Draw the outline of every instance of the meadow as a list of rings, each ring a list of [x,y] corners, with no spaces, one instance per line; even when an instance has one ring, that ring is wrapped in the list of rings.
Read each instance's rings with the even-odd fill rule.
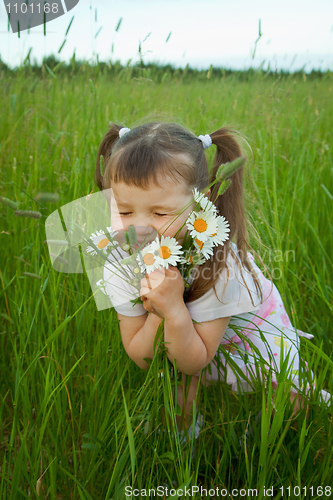
[[[256,71],[243,75],[211,71],[195,74],[185,70],[119,68],[114,73],[86,64],[74,73],[45,65],[39,73],[23,66],[15,72],[0,70],[1,109],[0,136],[0,196],[13,201],[0,203],[1,238],[0,413],[0,499],[104,499],[145,498],[145,490],[167,485],[160,498],[205,498],[204,492],[182,494],[179,488],[202,487],[208,490],[207,498],[332,498],[333,461],[332,412],[318,400],[320,388],[333,392],[332,371],[333,175],[332,149],[333,73],[310,77],[305,74],[285,75]],[[141,122],[158,119],[179,122],[198,135],[210,133],[228,124],[244,136],[246,206],[250,225],[250,243],[267,266],[282,296],[293,326],[314,336],[313,340],[302,339],[302,355],[316,379],[315,388],[308,394],[308,404],[293,417],[288,394],[279,389],[275,412],[271,400],[271,387],[256,384],[256,391],[240,396],[223,383],[200,389],[197,400],[205,422],[198,439],[181,444],[175,425],[170,368],[162,342],[148,371],[143,371],[129,359],[122,345],[115,310],[97,311],[87,276],[57,273],[52,267],[45,242],[45,218],[57,208],[98,189],[93,179],[97,150],[110,121],[132,128]],[[58,201],[42,202],[34,199],[39,192],[58,193]],[[40,211],[41,218],[16,216],[15,209]],[[173,417],[171,428],[161,423],[161,407]],[[211,162],[214,151],[211,147],[207,153]]]

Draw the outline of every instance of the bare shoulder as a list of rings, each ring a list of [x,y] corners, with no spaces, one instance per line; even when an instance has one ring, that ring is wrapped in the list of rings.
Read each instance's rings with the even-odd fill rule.
[[[231,318],[231,316],[226,317],[215,319],[215,320],[198,323],[194,323],[194,327],[198,334],[200,336],[206,347],[209,360],[209,362],[213,359],[222,340],[226,330]]]

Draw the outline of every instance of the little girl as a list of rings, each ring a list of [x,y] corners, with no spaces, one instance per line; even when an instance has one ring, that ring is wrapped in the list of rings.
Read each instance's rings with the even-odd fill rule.
[[[247,248],[251,248],[247,240],[246,218],[243,201],[243,166],[231,176],[231,186],[215,200],[220,183],[215,184],[211,198],[219,212],[230,224],[229,240],[222,245],[214,247],[214,254],[203,264],[196,266],[191,285],[184,298],[184,281],[177,267],[171,266],[163,272],[155,270],[142,279],[140,293],[143,304],[126,303],[126,291],[122,301],[122,291],[118,290],[114,306],[117,311],[123,345],[130,358],[142,369],[149,368],[144,358],[154,358],[153,344],[158,327],[164,317],[164,339],[169,360],[176,361],[177,369],[185,375],[192,375],[187,401],[183,401],[182,391],[177,392],[178,402],[188,415],[195,397],[200,371],[204,382],[224,380],[236,391],[252,389],[251,381],[258,376],[258,358],[265,362],[267,368],[271,370],[273,388],[277,387],[278,373],[283,363],[288,377],[292,382],[291,401],[296,398],[295,409],[300,408],[299,359],[299,336],[313,337],[297,330],[292,326],[276,286],[264,277]],[[112,123],[99,148],[95,175],[99,190],[112,189],[111,228],[149,227],[166,236],[174,236],[184,223],[194,207],[193,188],[202,191],[215,179],[218,167],[243,155],[240,146],[229,129],[223,127],[209,135],[197,137],[182,126],[172,123],[148,123],[130,130]],[[212,144],[217,148],[210,177],[204,150]],[[186,230],[185,225],[176,237],[181,244]],[[104,156],[105,172],[101,176],[100,155]],[[105,265],[104,276],[106,283],[111,273]],[[265,374],[262,370],[258,377],[265,383]],[[328,399],[329,394],[322,390],[323,399]],[[112,290],[106,285],[106,290],[112,297]]]

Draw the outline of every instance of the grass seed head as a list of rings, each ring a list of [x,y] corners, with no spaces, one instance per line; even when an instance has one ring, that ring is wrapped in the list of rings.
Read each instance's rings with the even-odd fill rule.
[[[26,217],[36,219],[38,219],[42,217],[42,215],[39,211],[25,210],[18,210],[14,212],[16,216]]]
[[[41,278],[40,276],[34,273],[27,272],[23,272],[23,275],[29,277],[40,280]]]
[[[14,210],[16,210],[18,209],[18,205],[17,202],[15,202],[5,197],[0,197],[0,201],[5,205]]]
[[[49,203],[54,203],[59,201],[59,195],[58,193],[42,192],[38,192],[36,196],[35,195],[35,200],[40,202]]]
[[[222,181],[230,177],[240,168],[244,165],[246,161],[246,157],[239,157],[233,161],[225,164],[222,164],[219,168],[216,175],[216,179],[219,181]]]

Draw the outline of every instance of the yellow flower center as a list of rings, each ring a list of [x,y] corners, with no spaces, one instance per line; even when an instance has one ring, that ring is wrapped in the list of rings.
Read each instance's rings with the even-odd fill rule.
[[[206,231],[208,226],[207,227],[207,223],[205,220],[197,218],[194,223],[193,225],[195,230],[200,233]]]
[[[98,246],[99,249],[103,249],[104,248],[108,245],[109,241],[107,238],[104,238],[100,240],[97,246]]]
[[[165,246],[161,246],[159,249],[159,253],[160,257],[164,259],[168,259],[171,255],[171,252],[169,247]]]
[[[143,258],[144,263],[149,266],[149,265],[153,265],[155,261],[155,258],[153,254],[151,253],[146,253]]]
[[[199,247],[201,250],[203,246],[203,242],[199,240],[196,238],[195,241]]]

